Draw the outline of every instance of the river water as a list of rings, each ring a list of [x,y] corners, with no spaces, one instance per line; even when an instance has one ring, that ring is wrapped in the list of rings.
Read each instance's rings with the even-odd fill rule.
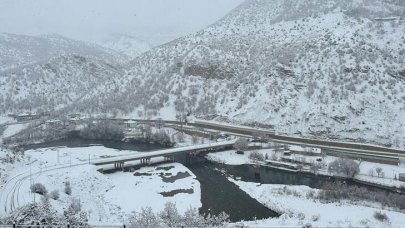
[[[244,220],[249,220],[266,218],[278,216],[278,214],[265,207],[256,200],[252,198],[227,179],[227,175],[232,175],[240,178],[245,181],[268,184],[306,185],[314,188],[318,188],[329,181],[332,181],[328,178],[305,174],[300,174],[283,171],[261,166],[255,167],[252,165],[226,165],[213,162],[201,157],[188,157],[184,154],[180,155],[176,155],[176,161],[183,164],[195,174],[201,186],[201,198],[202,206],[199,212],[207,214],[218,214],[223,211],[230,215],[230,220],[234,222]],[[109,148],[124,150],[131,150],[141,152],[153,151],[166,148],[162,146],[142,143],[128,143],[117,141],[89,140],[74,138],[33,145],[25,148],[29,149],[61,146],[74,147],[84,147],[94,145],[102,145]]]

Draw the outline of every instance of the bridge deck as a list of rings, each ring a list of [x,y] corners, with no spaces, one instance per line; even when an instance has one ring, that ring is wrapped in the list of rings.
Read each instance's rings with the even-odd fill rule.
[[[190,146],[160,150],[151,152],[135,153],[133,155],[129,155],[119,156],[108,158],[93,160],[92,164],[97,165],[101,165],[110,164],[129,161],[145,159],[146,158],[158,157],[175,154],[189,152],[199,152],[203,151],[220,149],[234,145],[235,140],[230,140],[232,141],[227,141],[212,143]]]

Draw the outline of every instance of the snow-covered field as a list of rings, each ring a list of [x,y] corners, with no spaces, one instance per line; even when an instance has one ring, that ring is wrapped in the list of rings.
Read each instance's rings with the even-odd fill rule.
[[[144,167],[136,171],[137,175],[132,172],[117,172],[110,174],[103,174],[97,171],[98,167],[89,164],[89,160],[107,156],[122,155],[135,152],[129,151],[121,151],[100,146],[89,146],[91,147],[70,148],[60,147],[29,150],[25,152],[26,158],[22,161],[12,164],[5,165],[4,169],[6,183],[0,183],[0,215],[4,215],[17,208],[31,202],[40,200],[40,195],[30,193],[30,183],[42,183],[49,192],[57,189],[60,193],[60,199],[50,201],[54,208],[61,212],[68,206],[73,198],[80,199],[82,211],[87,212],[90,224],[124,224],[127,215],[133,211],[140,211],[141,207],[151,206],[157,212],[161,210],[167,201],[175,202],[179,211],[183,212],[191,206],[197,208],[201,206],[201,199],[200,185],[192,172],[179,163],[163,164],[156,166]],[[64,193],[65,181],[71,182],[72,194],[68,195]],[[177,193],[173,190],[187,190],[187,193]],[[170,195],[165,197],[161,193]]]
[[[350,202],[332,203],[323,203],[318,200],[305,197],[309,191],[319,191],[316,189],[312,189],[306,186],[290,186],[280,185],[260,184],[249,182],[238,181],[229,179],[241,189],[267,207],[282,214],[279,218],[254,221],[250,222],[244,222],[243,225],[262,227],[301,227],[305,225],[310,224],[315,227],[402,227],[405,222],[405,214],[386,209],[382,209],[377,205],[367,204],[360,202],[356,205]],[[381,222],[374,218],[374,214],[376,211],[384,213],[387,215],[389,221]],[[288,189],[293,194],[287,194]]]

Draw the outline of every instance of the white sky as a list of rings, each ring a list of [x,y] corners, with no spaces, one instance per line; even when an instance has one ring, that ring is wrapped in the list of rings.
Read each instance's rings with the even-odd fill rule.
[[[216,21],[240,4],[244,0],[0,0],[0,32],[33,35],[49,33],[56,33],[77,39],[95,41],[106,38],[108,34],[126,34],[138,36],[167,36],[178,37],[201,29]]]

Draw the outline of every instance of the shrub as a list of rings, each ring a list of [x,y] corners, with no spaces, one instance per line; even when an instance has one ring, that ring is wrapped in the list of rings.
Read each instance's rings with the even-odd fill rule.
[[[234,144],[234,148],[239,151],[244,151],[248,149],[248,140],[245,138],[239,138]]]
[[[31,185],[30,190],[31,188],[31,192],[40,194],[41,195],[45,195],[47,194],[47,190],[43,184],[39,183],[34,183],[36,184]]]
[[[354,176],[360,172],[359,165],[358,163],[353,160],[344,158],[339,158],[329,164],[328,171],[330,173],[338,174],[342,174],[346,176],[347,177],[353,178]]]
[[[320,215],[318,214],[314,215],[312,215],[311,219],[313,220],[311,221],[315,221],[314,222],[319,220],[320,219]]]
[[[67,195],[71,195],[72,191],[71,188],[70,183],[71,182],[67,181],[65,183],[65,190],[64,190]]]
[[[60,196],[60,195],[58,190],[53,190],[50,194],[50,198],[55,199],[53,200],[58,200]]]
[[[68,211],[72,214],[76,214],[81,211],[81,204],[79,199],[75,198],[73,198],[68,208]]]
[[[251,153],[250,152],[249,158],[256,161],[263,161],[265,160],[264,156],[260,153],[256,151],[255,151]]]
[[[374,214],[374,218],[382,222],[387,221],[388,221],[388,218],[386,214],[380,211],[376,211]]]

